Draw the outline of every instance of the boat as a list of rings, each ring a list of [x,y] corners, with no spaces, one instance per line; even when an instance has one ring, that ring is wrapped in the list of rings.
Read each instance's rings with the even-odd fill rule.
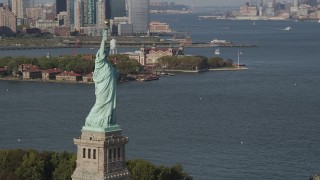
[[[210,45],[213,46],[231,46],[233,42],[231,41],[222,40],[216,39],[212,39],[214,40],[210,41]]]
[[[141,82],[146,81],[159,80],[159,76],[155,75],[142,75],[138,77],[137,80]]]
[[[253,26],[257,25],[256,24],[255,20],[253,23]]]
[[[212,44],[230,44],[233,42],[229,41],[216,39],[213,40],[209,42]]]
[[[217,48],[214,53],[216,54],[214,55],[220,55],[220,51],[219,48]]]
[[[287,27],[282,30],[284,30],[288,31],[292,29],[290,26],[287,26]]]
[[[318,23],[320,23],[320,19],[319,18]]]

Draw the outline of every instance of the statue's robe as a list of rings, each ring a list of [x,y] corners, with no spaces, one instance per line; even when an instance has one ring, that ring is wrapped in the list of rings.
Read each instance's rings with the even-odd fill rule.
[[[89,114],[86,119],[85,126],[103,128],[107,128],[111,126],[116,125],[116,118],[115,114],[116,106],[116,89],[117,73],[114,68],[111,64],[106,58],[107,55],[104,47],[105,45],[103,41],[99,50],[96,55],[95,64],[95,68],[93,76],[93,79],[95,83],[95,89],[96,101]]]

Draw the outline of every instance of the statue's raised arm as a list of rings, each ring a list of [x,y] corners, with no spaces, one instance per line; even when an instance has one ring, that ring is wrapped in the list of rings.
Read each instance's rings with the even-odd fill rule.
[[[101,131],[109,131],[114,130],[120,128],[116,123],[116,82],[117,78],[115,69],[114,68],[107,58],[109,52],[106,45],[107,38],[108,32],[108,27],[103,33],[103,35],[100,47],[96,55],[95,64],[95,68],[93,76],[93,79],[95,83],[95,89],[96,101],[89,114],[86,119],[85,125],[82,130]]]

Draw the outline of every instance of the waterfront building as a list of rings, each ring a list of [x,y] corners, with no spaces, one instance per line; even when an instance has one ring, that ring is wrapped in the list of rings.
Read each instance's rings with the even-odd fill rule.
[[[56,75],[61,73],[62,72],[61,70],[57,68],[52,68],[54,69],[49,69],[42,71],[42,80],[54,80],[56,79]]]
[[[56,76],[56,80],[59,81],[64,81],[75,82],[80,81],[82,80],[82,76],[79,74],[72,72],[74,71],[68,72],[69,71],[65,71],[57,75]]]
[[[93,82],[93,73],[90,73],[84,76],[83,77],[83,82],[84,82],[88,83]]]
[[[157,62],[158,59],[165,56],[173,56],[184,55],[184,48],[185,47],[181,46],[178,48],[168,47],[170,48],[158,48],[154,45],[153,47],[149,48],[144,47],[144,46],[140,48],[140,51],[137,51],[133,53],[128,53],[129,58],[138,60],[141,65],[146,66],[154,66]]]
[[[310,6],[308,5],[302,5],[300,6],[299,6],[298,10],[297,15],[299,19],[308,19],[309,15],[308,13],[310,8]]]
[[[42,77],[42,71],[38,69],[27,69],[29,70],[25,70],[21,73],[23,74],[23,79],[41,79]]]
[[[4,34],[7,35],[15,34],[17,30],[17,19],[14,13],[10,11],[9,10],[8,8],[0,7],[0,35]]]
[[[56,0],[55,3],[56,14],[58,14],[63,11],[67,11],[67,5],[66,0]]]
[[[130,0],[128,1],[129,7],[129,23],[132,24],[132,29],[134,34],[147,34],[148,30],[149,32],[149,27],[150,19],[149,12],[150,0]]]
[[[59,26],[59,22],[58,21],[50,20],[39,20],[37,21],[36,22],[36,28],[42,29],[43,30],[47,30],[45,29],[49,30],[52,30],[53,27],[58,26]]]
[[[158,21],[153,21],[151,22],[150,23],[150,32],[153,33],[170,33],[171,31],[171,30],[168,24],[166,23],[162,23]]]
[[[126,7],[125,0],[106,0],[106,18],[109,19],[114,19],[116,17],[122,17],[126,16]]]
[[[22,72],[28,70],[38,70],[39,68],[40,67],[30,64],[21,64],[18,69],[21,73]]]
[[[22,73],[23,77],[23,79],[38,79],[42,77],[42,71],[38,68],[40,67],[30,64],[21,64],[19,67],[19,71]]]
[[[312,12],[310,13],[309,14],[308,20],[309,19],[315,19],[313,20],[317,19],[317,12]]]
[[[274,2],[273,1],[269,1],[267,5],[266,14],[266,16],[271,17],[275,16]]]
[[[257,16],[257,7],[255,6],[250,6],[249,3],[244,4],[246,5],[240,7],[240,16],[253,17]]]
[[[30,7],[30,0],[12,0],[12,12],[18,17],[16,18],[21,18],[21,19],[26,17],[26,8]]]

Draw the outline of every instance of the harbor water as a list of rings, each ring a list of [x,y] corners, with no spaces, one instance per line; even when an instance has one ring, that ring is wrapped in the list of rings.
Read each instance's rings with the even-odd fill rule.
[[[245,180],[264,179],[306,179],[320,171],[320,138],[318,131],[320,127],[320,58],[320,24],[312,22],[274,21],[257,21],[253,27],[252,21],[212,20],[199,20],[196,15],[153,15],[153,19],[168,22],[173,29],[188,31],[195,42],[203,42],[215,39],[222,39],[240,43],[254,44],[260,46],[253,48],[241,48],[240,63],[245,64],[250,69],[243,71],[226,71],[185,74],[181,73],[168,77],[161,77],[159,81],[122,83],[118,85],[117,123],[122,127],[122,134],[129,137],[129,142],[126,148],[127,159],[143,158],[157,164],[171,165],[175,163],[181,163],[185,170],[196,179],[202,180],[221,179],[241,179]],[[80,131],[95,100],[93,84],[74,84],[4,81],[0,81],[0,149],[32,148],[38,150],[65,151],[76,152],[76,147],[73,143],[73,138],[80,136]],[[48,51],[53,55],[70,54],[75,51],[69,49],[40,49],[42,50],[0,51],[0,56],[10,56],[22,54],[28,56],[45,56]],[[184,53],[197,55],[214,56],[214,48],[186,48]],[[221,57],[237,60],[238,48],[220,48]],[[78,52],[89,52],[93,50],[82,48]],[[289,31],[282,30],[288,26],[293,28]],[[132,49],[118,49],[121,53]]]

